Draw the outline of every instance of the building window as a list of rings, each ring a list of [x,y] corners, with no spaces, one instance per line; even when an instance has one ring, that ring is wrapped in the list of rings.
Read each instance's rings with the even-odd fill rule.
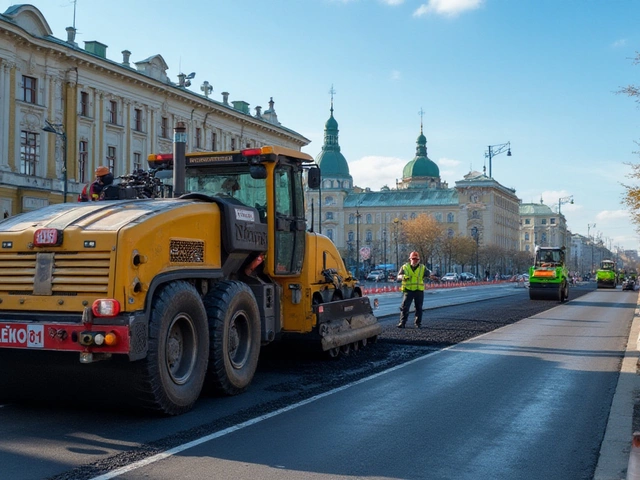
[[[526,220],[525,218],[525,223],[526,225],[530,225],[530,223],[531,223],[529,218],[527,218]]]
[[[109,123],[112,124],[116,125],[117,123],[117,102],[115,101],[110,101],[109,104],[109,108],[108,115]]]
[[[453,229],[448,229],[448,234],[447,232],[448,238],[452,238],[454,237],[454,233]]]
[[[34,176],[36,173],[36,165],[39,157],[38,134],[33,132],[21,131],[21,142],[20,157],[21,161],[20,166],[20,173],[26,175]]]
[[[325,205],[329,205],[333,204],[333,200],[334,200],[332,196],[329,196],[325,197]]]
[[[333,229],[328,229],[327,232],[327,236],[329,239],[333,241]]]
[[[213,151],[216,151],[217,135],[214,131],[212,134],[211,150]]]
[[[524,237],[525,239],[525,241],[529,241],[530,239],[530,235],[529,233],[525,233]]]
[[[78,167],[78,176],[79,182],[83,183],[87,182],[86,174],[87,170],[88,150],[88,141],[80,141],[79,144]]]
[[[137,131],[141,132],[142,130],[142,110],[137,108],[135,109],[134,110],[134,130]]]
[[[435,218],[437,222],[441,223],[442,221],[442,213],[440,212],[436,212],[435,214]]]
[[[168,127],[168,118],[166,117],[161,117],[160,136],[163,138],[169,138]]]
[[[525,245],[525,251],[530,251],[530,247],[529,245]]]
[[[108,146],[107,149],[107,166],[112,174],[115,176],[116,153],[116,147],[114,146]]]
[[[141,153],[137,152],[136,152],[134,153],[133,154],[133,167],[134,171],[141,170],[142,170],[142,166]]]
[[[371,230],[367,230],[366,235],[366,241],[369,242],[369,243],[373,241],[373,237],[372,232]]]
[[[541,221],[542,225],[546,225],[547,224],[547,220],[546,219],[542,219]]]
[[[327,212],[326,215],[326,220],[333,220],[334,217],[333,212]]]
[[[415,212],[412,212],[410,216],[411,220],[415,220],[417,216]]]
[[[355,236],[353,231],[349,231],[348,234],[348,240],[349,242],[353,242]]]
[[[196,128],[195,131],[195,148],[201,148],[202,136],[202,132],[201,128]]]
[[[551,218],[550,220],[550,224],[554,225],[556,223],[556,219],[555,218]]]
[[[366,217],[366,224],[370,224],[374,223],[372,221],[372,216],[371,214],[367,214]]]
[[[478,218],[479,216],[478,211],[474,210],[473,212],[472,210],[472,218]]]
[[[80,115],[86,117],[90,116],[89,115],[89,94],[86,92],[81,92],[80,101]]]
[[[27,103],[36,104],[37,102],[37,82],[36,78],[31,77],[27,76],[22,76],[23,84],[23,101]]]
[[[542,233],[541,236],[541,242],[543,245],[547,243],[547,237],[546,233]]]
[[[231,148],[229,149],[234,150],[235,150],[236,146],[236,140],[235,138],[231,138]]]
[[[454,214],[452,213],[448,213],[447,218],[447,222],[449,223],[453,223],[454,221]]]
[[[348,222],[350,224],[354,224],[355,222],[355,215],[351,213],[350,215],[349,213]]]

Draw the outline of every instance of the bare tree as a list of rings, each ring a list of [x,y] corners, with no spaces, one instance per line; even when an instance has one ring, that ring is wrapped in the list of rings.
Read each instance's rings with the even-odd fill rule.
[[[426,214],[420,214],[414,219],[403,222],[402,231],[406,242],[411,248],[419,253],[424,263],[430,262],[439,242],[442,240],[444,227],[431,216]]]

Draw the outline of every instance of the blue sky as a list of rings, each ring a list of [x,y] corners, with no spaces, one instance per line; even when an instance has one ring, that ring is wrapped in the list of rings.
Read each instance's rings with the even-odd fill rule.
[[[213,98],[220,101],[222,91],[230,92],[230,100],[243,100],[266,109],[272,96],[281,123],[313,140],[304,150],[315,157],[321,151],[324,125],[329,116],[331,85],[335,88],[334,113],[340,129],[340,143],[356,185],[377,189],[386,184],[393,187],[405,164],[414,157],[422,110],[429,158],[438,164],[442,178],[452,186],[471,170],[483,170],[487,146],[511,142],[512,157],[501,154],[492,160],[493,178],[516,191],[523,202],[544,202],[557,210],[559,199],[573,194],[574,204],[561,205],[570,229],[577,233],[598,235],[613,248],[640,249],[639,237],[621,203],[630,163],[638,163],[640,110],[633,99],[615,93],[623,86],[640,83],[640,67],[631,60],[640,49],[640,0],[217,0],[181,2],[158,0],[76,0],[77,43],[95,39],[108,45],[107,57],[120,62],[122,50],[131,50],[133,62],[160,53],[168,64],[170,77],[177,82],[177,73],[197,72],[191,89],[197,92],[204,79],[214,85]],[[65,27],[73,24],[74,9],[72,0],[34,0],[58,38],[66,38]],[[2,12],[14,3],[1,0]]]

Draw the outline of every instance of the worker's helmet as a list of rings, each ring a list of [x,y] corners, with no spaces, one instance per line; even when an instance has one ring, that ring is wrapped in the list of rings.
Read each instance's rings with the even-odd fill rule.
[[[420,259],[418,252],[414,251],[413,250],[410,254],[409,258],[411,259],[415,259],[414,258],[418,260]]]
[[[100,166],[96,169],[95,174],[98,178],[99,177],[106,175],[110,173],[109,168],[105,166]]]

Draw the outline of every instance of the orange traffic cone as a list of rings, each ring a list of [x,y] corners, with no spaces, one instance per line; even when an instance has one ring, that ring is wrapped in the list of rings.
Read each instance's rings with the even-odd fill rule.
[[[626,479],[629,480],[640,480],[640,432],[637,431],[633,433],[632,444],[630,453]]]

